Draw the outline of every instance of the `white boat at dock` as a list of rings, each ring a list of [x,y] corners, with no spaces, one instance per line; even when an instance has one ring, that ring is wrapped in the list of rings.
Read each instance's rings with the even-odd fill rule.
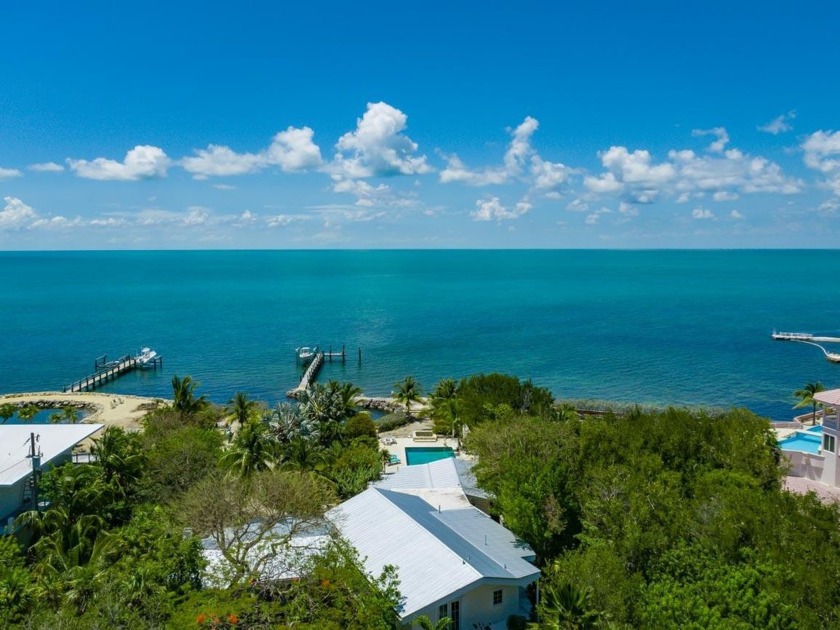
[[[304,347],[296,348],[297,358],[301,361],[306,361],[310,360],[314,358],[318,351],[317,345],[314,347]]]
[[[157,352],[148,347],[143,347],[140,352],[135,358],[137,368],[151,368],[156,366],[156,362]]]

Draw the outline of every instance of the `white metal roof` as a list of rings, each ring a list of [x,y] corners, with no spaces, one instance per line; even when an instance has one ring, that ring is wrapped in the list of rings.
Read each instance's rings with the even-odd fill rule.
[[[834,389],[830,390],[827,390],[813,394],[813,399],[818,402],[831,406],[840,406],[840,389]]]
[[[474,507],[439,510],[418,495],[372,487],[333,509],[329,515],[341,533],[358,551],[369,573],[378,575],[386,564],[397,566],[400,592],[405,599],[401,615],[404,619],[424,608],[451,597],[457,596],[481,582],[526,584],[538,579],[539,570],[524,559],[533,557],[533,552],[507,530]]]
[[[20,425],[0,425],[0,487],[13,485],[32,471],[32,462],[27,456],[30,452],[30,436],[33,432],[36,437],[36,452],[40,449],[42,466],[61,454],[73,448],[76,444],[102,428],[104,424],[22,424]]]
[[[387,475],[381,480],[373,484],[377,487],[396,490],[407,489],[442,488],[461,488],[461,482],[452,457],[420,465],[403,466],[393,474]]]

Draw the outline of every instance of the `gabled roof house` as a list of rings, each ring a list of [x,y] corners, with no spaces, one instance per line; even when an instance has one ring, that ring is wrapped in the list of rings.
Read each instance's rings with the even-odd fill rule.
[[[448,459],[422,465],[408,466],[333,509],[330,518],[343,536],[357,549],[369,573],[378,574],[386,564],[397,567],[400,591],[404,598],[400,617],[408,627],[419,615],[426,615],[434,622],[449,616],[453,621],[452,630],[480,627],[505,628],[509,615],[526,614],[530,607],[524,589],[539,578],[540,572],[533,564],[534,552],[506,529],[469,503],[461,488],[454,460]]]

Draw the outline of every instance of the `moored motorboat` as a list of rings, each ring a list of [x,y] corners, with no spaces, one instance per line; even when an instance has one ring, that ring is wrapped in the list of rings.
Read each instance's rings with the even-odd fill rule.
[[[317,346],[312,348],[308,347],[304,347],[296,348],[297,358],[302,361],[306,361],[312,359],[316,355],[318,350]]]
[[[147,347],[143,347],[140,352],[135,358],[137,367],[140,368],[150,368],[155,367],[156,363],[157,352]]]

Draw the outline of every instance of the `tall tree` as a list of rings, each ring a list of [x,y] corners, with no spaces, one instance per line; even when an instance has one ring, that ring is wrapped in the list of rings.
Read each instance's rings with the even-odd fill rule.
[[[393,398],[405,406],[407,416],[411,417],[411,407],[412,403],[421,402],[422,389],[413,376],[407,376],[402,380],[394,384],[395,389],[392,393]]]
[[[195,485],[187,492],[179,503],[179,513],[185,524],[200,536],[210,536],[222,557],[210,571],[216,583],[234,585],[243,584],[251,578],[278,578],[290,568],[285,562],[295,562],[293,545],[296,537],[324,524],[325,509],[336,501],[329,482],[313,474],[302,472],[278,471],[257,472],[250,480],[228,476],[211,476]]]
[[[233,474],[244,479],[250,479],[255,473],[268,470],[278,461],[279,454],[279,444],[266,425],[259,421],[251,420],[240,428],[230,447],[222,456],[220,460],[221,466]]]
[[[242,392],[236,392],[233,398],[229,401],[229,405],[227,410],[241,426],[244,426],[257,410],[259,406],[257,402],[248,398],[248,395]]]
[[[187,415],[192,415],[202,410],[207,404],[204,395],[196,398],[195,391],[197,385],[189,375],[181,378],[174,374],[172,379],[173,401],[173,405],[176,410]]]
[[[54,423],[71,424],[76,424],[79,420],[79,411],[73,407],[68,405],[61,408],[61,412],[50,415],[50,422]]]
[[[0,406],[0,420],[2,420],[2,424],[4,424],[15,414],[17,410],[17,406],[13,404],[9,403],[5,403]]]
[[[101,436],[95,439],[91,448],[91,454],[96,458],[96,464],[101,470],[104,481],[114,487],[117,496],[121,496],[128,501],[134,494],[137,483],[142,476],[147,459],[142,447],[140,434],[127,432],[120,427],[108,426],[104,431]]]
[[[26,422],[30,422],[40,410],[38,407],[32,404],[28,404],[17,410],[18,417],[21,421]]]
[[[801,408],[811,405],[813,409],[812,414],[812,424],[816,425],[816,410],[819,402],[814,399],[814,394],[824,391],[823,385],[819,381],[815,383],[808,383],[801,389],[795,391],[793,395],[801,400],[793,408]]]

